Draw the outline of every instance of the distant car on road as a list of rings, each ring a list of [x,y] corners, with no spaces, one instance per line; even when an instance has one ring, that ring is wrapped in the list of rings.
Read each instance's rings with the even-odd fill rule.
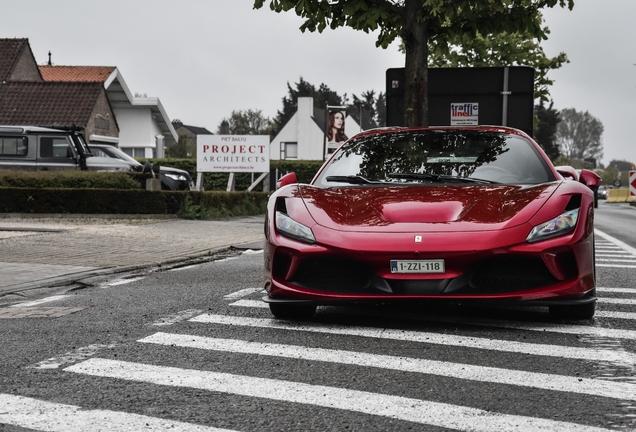
[[[605,186],[599,186],[598,190],[597,191],[597,195],[599,199],[606,199],[608,198],[608,194],[609,192],[607,187]]]
[[[554,167],[540,147],[526,134],[513,128],[481,127],[385,128],[363,132],[344,143],[325,163],[310,184],[299,184],[295,172],[283,176],[269,200],[266,217],[264,254],[266,301],[276,318],[309,318],[318,306],[368,302],[379,304],[425,301],[482,302],[549,307],[550,314],[560,318],[589,319],[595,314],[594,192],[601,180],[593,171],[576,172],[572,167]]]
[[[162,185],[162,189],[171,190],[189,190],[194,189],[194,184],[190,175],[187,171],[175,168],[160,166],[159,171],[160,178]],[[125,153],[121,150],[110,145],[104,144],[91,144],[87,146],[94,156],[99,157],[113,158],[125,161],[139,168],[135,169],[139,171],[143,170],[143,165],[135,159]]]

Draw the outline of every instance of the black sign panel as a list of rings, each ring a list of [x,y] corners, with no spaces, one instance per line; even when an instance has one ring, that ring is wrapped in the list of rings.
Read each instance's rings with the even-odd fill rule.
[[[478,124],[483,125],[501,125],[521,129],[532,137],[533,131],[534,88],[534,68],[519,66],[505,67],[443,68],[428,68],[429,126],[451,126],[451,104],[478,103]],[[404,126],[405,120],[404,112],[405,108],[404,101],[405,75],[404,67],[386,70],[387,126]]]

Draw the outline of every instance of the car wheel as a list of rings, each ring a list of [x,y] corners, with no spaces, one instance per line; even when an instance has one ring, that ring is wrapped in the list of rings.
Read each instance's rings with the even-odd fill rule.
[[[312,318],[316,310],[316,305],[310,304],[279,303],[269,303],[269,307],[272,314],[277,318],[295,320],[306,320]]]
[[[584,320],[594,318],[596,302],[591,302],[586,304],[574,305],[564,305],[550,306],[549,311],[550,315],[556,318],[570,320]]]

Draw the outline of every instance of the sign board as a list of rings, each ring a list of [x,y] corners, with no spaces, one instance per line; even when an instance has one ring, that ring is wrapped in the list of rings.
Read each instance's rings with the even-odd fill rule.
[[[429,126],[451,126],[458,118],[452,119],[452,105],[478,104],[478,124],[483,125],[507,126],[519,129],[532,136],[534,115],[534,69],[526,66],[503,67],[428,68]],[[386,90],[387,126],[405,126],[405,68],[393,68],[386,71]],[[474,125],[474,118],[467,125]]]
[[[629,183],[630,197],[635,198],[636,198],[636,171],[629,171]]]
[[[450,108],[451,112],[450,123],[451,126],[474,126],[479,125],[479,104],[475,102],[469,103],[451,103]]]
[[[269,156],[269,136],[265,135],[197,135],[197,172],[247,172],[260,173],[269,172],[270,161]]]

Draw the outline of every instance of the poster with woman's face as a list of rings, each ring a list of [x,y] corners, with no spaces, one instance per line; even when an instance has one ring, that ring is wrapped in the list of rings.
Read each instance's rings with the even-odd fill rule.
[[[345,112],[337,110],[338,111],[329,111],[329,121],[327,133],[327,141],[330,143],[339,143],[343,142],[347,140],[347,136],[345,134]]]

